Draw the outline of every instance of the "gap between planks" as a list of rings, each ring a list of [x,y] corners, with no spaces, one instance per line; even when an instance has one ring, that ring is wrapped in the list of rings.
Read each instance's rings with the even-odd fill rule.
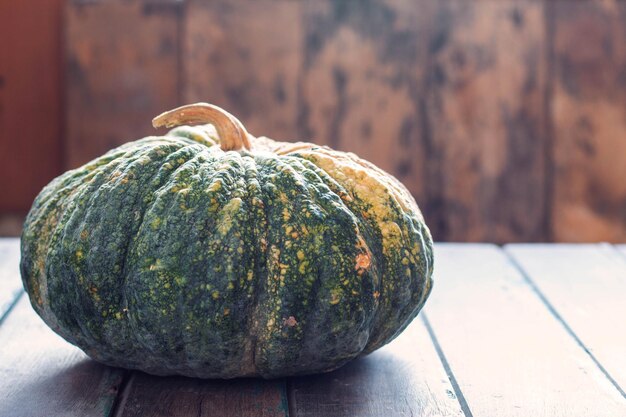
[[[427,330],[436,351],[447,375],[453,388],[465,417],[473,417],[472,413],[453,372],[445,355],[427,318],[426,313],[422,312],[422,320]]]
[[[486,244],[437,244],[435,255],[437,264],[435,288],[425,310],[440,346],[468,405],[474,416],[584,416],[588,415],[614,417],[626,415],[626,403],[624,399],[580,346],[553,316],[501,248]]]
[[[54,417],[93,417],[110,416],[110,410],[116,395],[121,380],[122,370],[105,366],[88,359],[79,349],[67,343],[49,329],[32,310],[27,297],[21,297],[0,328],[0,375],[5,375],[0,380],[0,416],[39,417],[43,415]]]
[[[316,378],[320,378],[317,383],[313,382],[313,387],[335,383],[339,389],[342,383],[347,383],[358,381],[359,372],[369,369],[369,375],[361,379],[366,385],[357,385],[353,389],[364,394],[359,400],[364,402],[355,404],[366,410],[369,406],[372,413],[363,415],[379,415],[384,409],[376,409],[376,404],[380,404],[380,398],[372,394],[372,387],[379,393],[386,388],[385,380],[375,380],[377,375],[385,374],[384,369],[379,367],[387,361],[389,361],[396,366],[387,367],[387,374],[391,374],[408,366],[420,378],[414,379],[409,378],[408,384],[415,388],[415,383],[420,384],[420,379],[433,382],[438,378],[427,377],[421,372],[416,371],[415,364],[411,362],[427,359],[430,363],[431,373],[443,375],[442,385],[434,392],[439,393],[444,392],[443,386],[449,386],[454,394],[454,399],[448,398],[444,404],[444,415],[461,415],[457,398],[462,404],[464,399],[466,403],[464,410],[466,415],[472,415],[468,408],[472,405],[473,415],[477,416],[490,415],[503,411],[502,407],[498,408],[498,399],[485,400],[485,396],[490,394],[488,389],[489,377],[497,377],[505,373],[509,376],[516,373],[505,369],[490,369],[486,367],[477,366],[484,358],[472,356],[472,352],[476,353],[472,346],[487,345],[491,346],[489,338],[473,337],[463,341],[464,326],[484,325],[489,324],[478,322],[471,315],[476,312],[475,306],[479,305],[483,308],[490,308],[489,303],[494,298],[504,302],[507,291],[515,287],[516,292],[523,292],[520,300],[524,301],[525,308],[534,307],[529,310],[536,309],[533,300],[526,295],[530,292],[535,298],[539,295],[534,292],[525,278],[515,277],[521,275],[507,256],[501,253],[500,249],[487,245],[437,245],[437,251],[440,267],[436,279],[440,281],[436,285],[446,292],[446,297],[440,300],[433,298],[427,308],[429,312],[428,318],[424,315],[422,321],[417,320],[396,341],[372,355],[350,364],[336,372],[315,377],[295,378],[288,381],[287,386],[283,385],[281,389],[283,394],[277,403],[282,409],[275,409],[283,414],[266,414],[270,415],[277,415],[306,416],[306,406],[301,406],[306,403],[300,402],[300,408],[298,408],[298,388],[309,383]],[[588,379],[584,380],[585,390],[581,398],[571,397],[571,403],[561,409],[562,415],[582,415],[576,407],[586,400],[596,398],[602,409],[595,415],[621,415],[613,412],[620,407],[612,402],[613,398],[608,398],[609,402],[607,403],[606,393],[599,389],[593,376],[594,372],[580,357],[589,357],[575,353],[566,341],[554,331],[548,332],[545,337],[539,330],[550,323],[538,323],[540,328],[535,331],[536,335],[546,338],[548,343],[551,339],[561,341],[565,350],[571,350],[570,355],[580,362],[580,367],[591,375]],[[142,415],[135,413],[127,412],[126,407],[136,380],[144,379],[144,388],[152,386],[154,381],[164,382],[167,378],[151,377],[141,373],[133,373],[127,380],[127,384],[117,382],[112,384],[108,391],[109,411],[117,411],[116,414],[123,416]],[[6,335],[6,331],[15,332],[15,320],[20,321],[27,328],[36,317],[34,313],[28,309],[30,318],[21,317],[24,313],[26,300],[23,299],[15,304],[17,306],[9,316],[10,327],[7,328],[6,324],[0,327],[0,335]],[[415,342],[419,340],[433,342],[424,344],[434,352],[434,360],[432,353],[424,354],[424,349],[416,349],[421,353],[418,355],[395,354],[389,349],[404,349],[411,348],[410,352],[415,352]],[[209,404],[201,400],[197,410],[202,416],[211,411]],[[501,304],[505,308],[504,316],[513,313],[517,315],[525,309],[517,311],[506,304]],[[236,396],[238,389],[235,389],[234,395],[237,400],[231,403],[231,405],[245,402],[245,397]],[[411,336],[411,333],[416,331],[427,334],[426,338]],[[408,415],[417,411],[409,405],[405,413],[397,413]],[[465,291],[461,299],[455,298],[454,291]],[[96,379],[89,377],[84,384],[93,386]],[[76,398],[82,408],[89,406],[83,399]],[[32,396],[41,400],[46,398],[41,397],[42,392],[33,392]],[[533,401],[529,401],[531,407],[526,407],[524,413],[532,412]],[[481,280],[481,274],[491,275],[491,280]],[[500,415],[517,415],[514,410],[509,410]],[[564,376],[575,377],[575,374],[567,375],[573,371],[569,368],[564,368],[567,372]],[[285,391],[289,392],[290,405],[286,405]],[[567,364],[572,361],[567,358],[556,358],[557,361],[563,361]],[[542,316],[540,311],[535,311],[530,318]],[[110,375],[104,379],[110,382],[112,377],[115,381],[118,376]],[[489,337],[506,337],[511,335],[501,334],[491,335]],[[519,386],[520,391],[528,391],[528,386]],[[169,391],[168,395],[172,395],[172,389],[165,386],[165,391]],[[445,316],[455,309],[457,315]],[[400,387],[407,385],[406,377],[401,383]],[[47,330],[39,323],[43,335]],[[118,392],[117,400],[109,396]],[[148,396],[146,399],[154,401],[157,397]],[[553,315],[547,314],[551,319],[545,321],[556,320]],[[55,414],[51,408],[51,415],[64,415],[60,412]],[[472,368],[479,369],[479,372],[469,372]],[[64,350],[72,349],[67,345],[63,345]],[[510,363],[514,371],[517,364]],[[329,394],[321,389],[320,393],[324,395]],[[497,351],[491,353],[496,354],[494,358],[497,363]],[[62,359],[63,363],[67,360],[72,361],[76,359]],[[459,315],[463,316],[463,320],[457,320]],[[503,312],[499,311],[498,317],[502,316]],[[481,377],[480,381],[471,379]],[[332,415],[351,415],[336,413]],[[22,312],[14,317],[18,310]],[[451,338],[451,332],[457,335]],[[580,350],[580,345],[576,344],[576,348]],[[223,396],[223,400],[228,400],[227,396]],[[472,291],[477,297],[472,298]],[[218,385],[223,386],[226,382],[222,382]],[[521,331],[529,331],[522,327]],[[551,362],[546,366],[554,366]],[[569,344],[573,342],[570,336]],[[508,288],[499,288],[503,285]],[[545,311],[546,305],[542,303]],[[371,384],[369,389],[366,384]],[[511,397],[506,399],[511,402]],[[517,332],[521,329],[513,329]],[[194,380],[190,380],[192,386]],[[542,415],[540,412],[534,415]],[[506,309],[511,310],[508,314]],[[393,385],[388,388],[394,389]],[[402,341],[404,335],[406,340]],[[112,415],[110,412],[105,415]],[[622,258],[618,258],[624,263]],[[439,292],[435,290],[435,295]],[[496,307],[500,306],[496,302]],[[399,347],[404,343],[404,347]],[[94,362],[94,366],[99,367]]]
[[[459,400],[459,390],[450,382],[451,373],[443,366],[440,355],[435,346],[424,321],[417,319],[394,341],[372,354],[358,359],[331,373],[292,378],[289,383],[290,417],[349,417],[353,416],[366,417],[377,417],[385,415],[402,416],[472,416],[464,413]]]
[[[617,248],[607,244],[512,244],[505,247],[506,254],[550,312],[586,353],[620,394],[626,399],[626,360],[622,359],[626,350],[626,336],[618,330],[621,321],[626,315],[626,306],[623,301],[626,291],[626,257]]]

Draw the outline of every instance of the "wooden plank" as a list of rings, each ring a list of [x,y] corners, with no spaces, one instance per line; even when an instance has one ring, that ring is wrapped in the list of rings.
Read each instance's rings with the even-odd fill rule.
[[[580,341],[620,389],[626,399],[626,380],[626,260],[611,245],[567,245],[510,245],[505,248],[533,283],[562,322]]]
[[[4,321],[5,316],[17,301],[18,297],[22,294],[22,283],[20,278],[19,267],[20,254],[19,239],[13,238],[0,238],[0,324]]]
[[[420,202],[437,239],[509,241],[546,239],[545,176],[545,92],[547,76],[544,2],[506,2],[422,1],[417,9],[411,1],[399,0],[368,2],[325,0],[304,3],[284,0],[194,2],[188,4],[184,54],[184,97],[186,101],[206,100],[222,105],[240,117],[252,132],[289,140],[297,137],[356,153],[397,176]]]
[[[544,94],[547,83],[545,4],[539,1],[469,2],[463,0],[439,2],[434,19],[427,62],[429,67],[427,90],[423,93],[425,121],[424,137],[427,172],[425,178],[427,188],[425,214],[432,224],[433,234],[438,240],[507,242],[546,240],[545,187],[546,106]]]
[[[0,403],[0,416],[40,417],[43,415],[51,417],[69,417],[110,416],[117,392],[122,381],[123,371],[104,366],[88,359],[81,351],[64,341],[50,330],[37,316],[30,306],[27,297],[22,297],[16,306],[0,327]]]
[[[184,2],[174,0],[110,1],[75,0],[68,2],[65,15],[66,25],[66,56],[67,104],[66,119],[67,141],[65,148],[66,168],[73,168],[123,143],[156,133],[151,124],[152,118],[163,111],[178,106],[179,74],[179,52],[180,12]]]
[[[184,75],[183,97],[186,102],[208,101],[223,107],[238,117],[253,135],[266,136],[281,140],[297,140],[298,100],[298,80],[303,56],[300,12],[301,2],[286,0],[233,1],[229,0],[205,1],[189,1],[186,12],[184,43]]]
[[[423,1],[417,9],[411,2],[391,0],[367,3],[327,1],[305,3],[306,54],[302,80],[301,127],[304,136],[340,149],[353,151],[395,175],[403,182],[421,205],[437,240],[481,240],[500,241],[545,239],[545,161],[546,115],[544,97],[547,80],[544,11],[544,2],[505,2]]]
[[[63,1],[51,0],[43,2],[31,1],[0,1],[0,189],[2,193],[0,200],[0,212],[22,213],[26,211],[41,188],[61,171],[62,76],[61,31],[61,12]]]
[[[541,417],[580,416],[618,417],[626,415],[626,401],[577,342],[551,313],[501,249],[491,245],[477,245],[441,244],[436,246],[436,275],[434,291],[426,307],[426,314],[435,336],[460,387],[473,416]]]
[[[626,3],[618,0],[601,1],[554,1],[552,7],[554,26],[554,63],[551,77],[554,81],[550,114],[553,125],[554,155],[554,190],[551,216],[554,226],[554,237],[556,241],[587,242],[599,241],[620,242],[626,241],[626,173],[624,132],[626,128],[626,78],[623,73],[626,62],[626,25]]]
[[[388,345],[368,356],[357,360],[331,373],[292,379],[289,384],[291,417],[343,416],[376,417],[387,415],[392,416],[464,416],[453,389],[422,320],[416,319],[399,337]]]
[[[417,8],[412,1],[388,0],[368,2],[323,0],[303,3],[304,49],[304,62],[302,70],[299,128],[301,137],[341,150],[353,152],[370,161],[399,178],[413,194],[419,203],[427,202],[425,183],[430,179],[424,173],[425,162],[429,155],[422,142],[425,131],[423,99],[428,67],[428,44],[435,8],[435,1],[422,1]]]
[[[281,380],[266,381],[257,379],[217,380],[205,380],[181,377],[158,377],[136,372],[132,376],[116,416],[123,417],[140,416],[163,417],[183,417],[190,416],[207,417],[211,416],[230,417],[288,417],[288,409],[285,382]]]

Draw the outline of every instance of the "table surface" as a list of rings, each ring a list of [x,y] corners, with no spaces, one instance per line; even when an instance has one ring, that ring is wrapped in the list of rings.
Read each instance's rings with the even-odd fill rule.
[[[202,380],[180,377],[160,377],[100,365],[50,331],[32,310],[23,291],[18,271],[19,253],[18,239],[0,239],[0,417],[80,416],[389,416],[545,416],[626,417],[626,246],[602,244],[569,245],[539,244],[518,244],[501,247],[487,244],[436,244],[435,288],[426,307],[402,335],[385,347],[330,374],[265,381],[252,379],[228,380]]]

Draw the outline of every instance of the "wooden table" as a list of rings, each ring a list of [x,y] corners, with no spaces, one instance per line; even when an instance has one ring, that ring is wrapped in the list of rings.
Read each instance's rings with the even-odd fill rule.
[[[104,366],[94,362],[50,331],[34,313],[21,287],[18,269],[19,250],[17,239],[0,239],[0,417],[82,416],[412,416],[543,416],[626,417],[626,246],[529,244],[500,247],[486,244],[439,244],[436,248],[436,285],[426,308],[401,336],[381,350],[329,374],[269,381],[247,379],[226,381],[154,376]]]

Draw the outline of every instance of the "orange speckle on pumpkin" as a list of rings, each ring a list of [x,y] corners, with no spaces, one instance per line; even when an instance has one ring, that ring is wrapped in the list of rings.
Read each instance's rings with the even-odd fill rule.
[[[297,320],[293,316],[289,316],[289,318],[283,320],[284,324],[285,325],[289,327],[293,327],[298,324]]]
[[[356,264],[355,269],[358,270],[367,269],[370,267],[371,263],[371,258],[369,254],[367,253],[359,253],[356,258]]]

